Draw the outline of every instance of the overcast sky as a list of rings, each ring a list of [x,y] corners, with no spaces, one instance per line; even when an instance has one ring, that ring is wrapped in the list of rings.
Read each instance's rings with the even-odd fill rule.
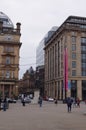
[[[19,22],[21,23],[21,38],[22,46],[20,50],[20,69],[19,76],[21,79],[26,70],[30,68],[30,66],[33,66],[35,70],[36,64],[36,49],[39,43],[43,38],[48,31],[54,26],[60,26],[69,15],[73,15],[86,17],[86,0],[0,0],[0,11],[1,11],[7,15],[12,21],[15,27],[16,27],[16,23]]]

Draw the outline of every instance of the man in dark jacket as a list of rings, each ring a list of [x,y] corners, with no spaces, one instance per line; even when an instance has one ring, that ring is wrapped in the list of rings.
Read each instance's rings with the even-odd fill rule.
[[[68,112],[71,112],[72,100],[69,96],[67,99],[67,104]]]
[[[1,96],[0,98],[0,111],[1,109],[1,102],[2,104]]]

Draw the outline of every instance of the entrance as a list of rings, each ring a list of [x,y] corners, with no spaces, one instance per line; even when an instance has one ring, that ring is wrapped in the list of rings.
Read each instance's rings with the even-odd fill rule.
[[[4,95],[7,97],[9,97],[10,85],[4,85]]]
[[[71,97],[75,98],[76,100],[77,96],[77,81],[76,80],[72,80],[71,83]]]
[[[82,80],[82,100],[86,100],[86,80]]]

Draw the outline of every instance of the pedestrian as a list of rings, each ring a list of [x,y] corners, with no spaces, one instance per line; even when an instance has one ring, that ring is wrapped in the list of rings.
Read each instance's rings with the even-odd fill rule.
[[[59,99],[55,98],[55,102],[53,102],[57,105],[58,104],[58,100]]]
[[[68,97],[67,100],[67,108],[68,112],[71,112],[72,101],[71,97]]]
[[[7,101],[6,96],[3,101],[3,111],[7,111],[6,110]]]
[[[73,103],[73,108],[76,107],[77,103],[76,104],[76,100],[77,99],[73,98],[73,102],[72,105]]]
[[[25,106],[25,98],[23,96],[22,101],[22,105]]]
[[[40,94],[38,101],[38,102],[41,108],[42,106],[42,96]]]
[[[77,107],[81,108],[80,107],[80,100],[81,99],[77,98]]]

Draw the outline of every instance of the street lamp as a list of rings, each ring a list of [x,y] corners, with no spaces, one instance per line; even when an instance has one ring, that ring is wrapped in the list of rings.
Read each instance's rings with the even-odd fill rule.
[[[16,88],[15,95],[18,96],[18,86],[16,84]]]

